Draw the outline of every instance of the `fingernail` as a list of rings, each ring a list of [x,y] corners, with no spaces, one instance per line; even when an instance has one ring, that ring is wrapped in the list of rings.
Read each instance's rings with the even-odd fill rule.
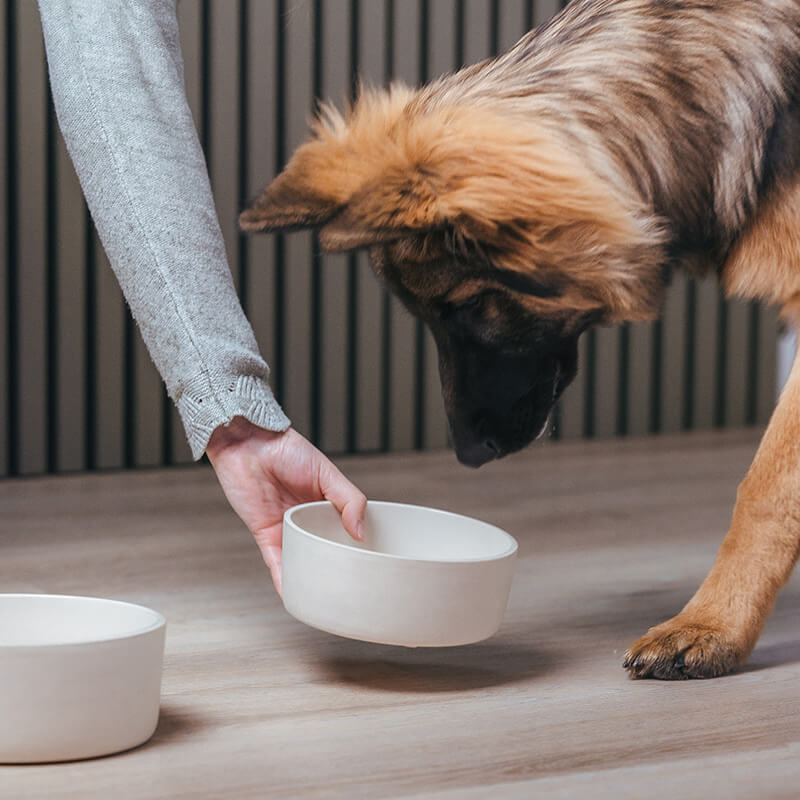
[[[356,527],[356,538],[359,540],[364,541],[365,536],[364,533],[364,524],[362,520],[359,520]]]

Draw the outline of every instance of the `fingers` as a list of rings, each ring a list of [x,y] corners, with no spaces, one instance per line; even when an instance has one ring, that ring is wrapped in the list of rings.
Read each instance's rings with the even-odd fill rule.
[[[363,522],[367,504],[367,497],[339,471],[333,464],[329,463],[323,469],[320,476],[320,481],[322,492],[325,498],[333,504],[341,514],[344,527],[351,536],[358,540],[364,540]]]

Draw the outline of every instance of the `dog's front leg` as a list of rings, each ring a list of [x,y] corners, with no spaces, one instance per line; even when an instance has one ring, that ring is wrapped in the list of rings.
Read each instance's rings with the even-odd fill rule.
[[[631,646],[626,654],[624,665],[633,677],[669,679],[713,677],[725,674],[745,661],[754,647],[780,588],[789,578],[800,551],[800,358],[799,354],[748,474],[740,485],[730,530],[719,551],[713,567],[695,595],[677,616],[651,629]]]

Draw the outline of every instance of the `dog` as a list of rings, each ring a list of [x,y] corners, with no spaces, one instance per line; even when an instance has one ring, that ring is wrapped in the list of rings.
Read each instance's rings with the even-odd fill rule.
[[[577,338],[591,325],[654,319],[676,268],[698,277],[715,269],[728,293],[780,304],[788,318],[800,315],[800,0],[575,0],[550,22],[528,34],[504,54],[444,76],[422,88],[363,89],[346,113],[322,105],[309,139],[239,220],[244,231],[283,231],[316,226],[322,247],[332,252],[368,247],[375,272],[431,330],[438,348],[443,395],[457,458],[473,467],[525,447],[542,432],[554,403],[577,372]],[[800,367],[796,361],[751,467],[739,487],[731,526],[708,576],[681,612],[632,643],[623,663],[632,677],[670,679],[717,677],[741,665],[752,651],[780,588],[789,578],[800,549]]]

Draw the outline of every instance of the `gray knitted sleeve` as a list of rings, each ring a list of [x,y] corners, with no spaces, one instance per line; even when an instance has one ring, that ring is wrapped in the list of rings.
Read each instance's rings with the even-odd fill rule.
[[[240,414],[262,428],[279,431],[290,425],[267,384],[268,370],[235,293],[209,183],[207,170],[185,94],[182,61],[174,0],[39,0],[52,92],[59,123],[103,245],[152,358],[180,412],[194,458],[200,458],[214,429]]]

